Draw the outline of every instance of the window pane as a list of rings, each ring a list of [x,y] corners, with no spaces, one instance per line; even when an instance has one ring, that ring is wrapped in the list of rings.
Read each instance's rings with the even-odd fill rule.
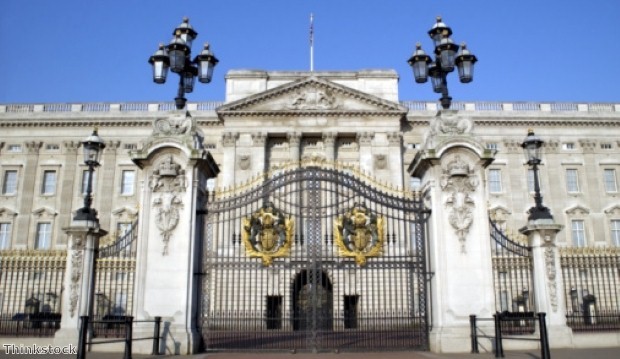
[[[17,171],[13,170],[10,170],[5,172],[4,177],[2,193],[5,194],[16,194],[17,188]]]
[[[135,171],[131,170],[123,170],[122,173],[121,194],[126,195],[133,195],[134,191],[135,173]]]
[[[492,193],[497,193],[501,192],[502,188],[501,183],[501,171],[498,169],[493,169],[489,170],[489,192]]]
[[[82,175],[81,193],[85,196],[86,192],[88,184],[89,171],[87,170],[83,170]],[[96,186],[96,172],[93,172],[93,175],[91,192],[94,192],[94,190]]]
[[[586,242],[585,233],[584,221],[582,220],[573,220],[571,224],[572,228],[572,237],[573,245],[576,247],[585,247]]]
[[[53,194],[55,193],[56,185],[56,171],[44,171],[42,189],[41,193],[49,195],[49,194]]]
[[[605,188],[606,192],[617,192],[617,186],[616,181],[615,170],[613,169],[605,169],[604,172],[604,178]]]
[[[620,247],[620,220],[612,220],[611,223],[611,240],[613,245],[617,247]]]
[[[567,169],[566,172],[566,179],[567,191],[570,192],[577,192],[579,191],[578,180],[578,174],[576,169]]]
[[[11,232],[11,223],[0,223],[0,250],[3,249],[7,249],[9,248]]]
[[[51,245],[51,223],[38,223],[37,228],[37,235],[35,245],[35,249],[49,249]]]

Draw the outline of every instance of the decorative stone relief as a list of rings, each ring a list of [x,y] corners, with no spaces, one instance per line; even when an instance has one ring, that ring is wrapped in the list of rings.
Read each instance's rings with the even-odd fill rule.
[[[238,138],[238,134],[234,132],[224,132],[222,135],[222,143],[224,147],[230,147],[235,146],[237,138]]]
[[[323,138],[323,142],[325,146],[331,146],[333,147],[335,143],[337,137],[337,133],[333,132],[325,132],[327,133],[323,133],[322,138]]]
[[[239,155],[238,158],[238,164],[240,169],[245,170],[249,169],[251,166],[251,155],[245,154],[243,155]]]
[[[456,135],[469,134],[473,127],[473,122],[471,119],[462,117],[457,114],[449,113],[450,112],[445,112],[431,120],[431,135]]]
[[[153,134],[156,135],[172,136],[177,135],[189,134],[192,130],[194,126],[193,125],[192,117],[186,114],[185,116],[179,116],[167,118],[160,118],[155,120],[153,124]]]
[[[337,99],[329,89],[323,89],[316,87],[308,87],[297,91],[293,97],[293,100],[287,108],[299,110],[331,110],[339,107]]]
[[[251,135],[253,142],[253,146],[258,147],[264,147],[266,143],[267,137],[268,136],[264,133],[263,133],[257,132],[259,133],[252,133]]]
[[[401,145],[402,135],[401,133],[396,132],[392,132],[387,134],[387,138],[390,146],[399,146]]]
[[[74,317],[79,297],[79,292],[81,277],[82,269],[83,255],[85,244],[85,237],[79,236],[73,236],[73,242],[71,248],[72,252],[71,257],[72,268],[71,272],[70,293],[70,299],[69,304],[70,316]]]
[[[466,254],[465,243],[466,238],[474,218],[473,209],[475,206],[474,200],[470,197],[470,193],[474,192],[478,184],[478,179],[473,175],[473,170],[469,164],[456,155],[447,165],[443,170],[440,183],[442,191],[450,193],[446,201],[446,206],[449,210],[449,222],[455,231],[461,245],[461,252]]]
[[[382,170],[387,168],[387,161],[388,163],[387,155],[383,154],[378,154],[374,156],[374,168],[378,170]]]
[[[553,247],[546,247],[544,251],[546,272],[550,299],[553,311],[556,312],[558,304],[556,279],[557,274],[556,272],[555,255]]]
[[[288,133],[287,136],[289,143],[289,147],[295,146],[299,146],[301,139],[301,135],[302,134],[293,132],[294,133]]]
[[[157,227],[160,231],[164,245],[162,255],[167,255],[169,242],[172,233],[178,224],[180,217],[179,209],[183,207],[182,199],[177,196],[181,192],[185,192],[186,188],[186,176],[184,171],[179,164],[175,163],[172,154],[168,158],[159,165],[158,169],[154,170],[149,182],[150,187],[154,194],[153,205],[155,212],[155,222]]]

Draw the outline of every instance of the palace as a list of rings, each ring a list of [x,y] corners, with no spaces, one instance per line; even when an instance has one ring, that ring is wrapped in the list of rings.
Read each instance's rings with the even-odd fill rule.
[[[92,315],[94,338],[125,336],[122,327],[109,323],[132,316],[137,322],[163,318],[162,351],[181,354],[213,350],[431,350],[437,352],[470,352],[470,314],[489,319],[497,312],[546,312],[551,347],[620,346],[620,190],[620,103],[455,102],[446,110],[434,102],[404,101],[398,97],[398,74],[390,70],[315,72],[232,70],[226,76],[226,101],[188,103],[184,111],[168,103],[0,104],[0,342],[13,344],[38,338],[39,342],[76,344],[80,315]],[[74,220],[76,210],[82,207],[89,177],[80,142],[95,129],[106,145],[93,177],[93,207],[98,211],[98,225]],[[531,129],[544,142],[538,176],[543,202],[553,216],[553,220],[528,220],[528,210],[534,206],[535,174],[524,158],[521,143]],[[537,331],[533,324],[516,322],[507,332],[528,337]],[[152,333],[152,323],[135,323],[134,333]],[[150,343],[135,342],[134,351],[150,353]],[[93,292],[89,292],[88,264],[95,267]],[[123,350],[119,346],[101,345],[93,350]],[[525,348],[536,342],[509,344]]]

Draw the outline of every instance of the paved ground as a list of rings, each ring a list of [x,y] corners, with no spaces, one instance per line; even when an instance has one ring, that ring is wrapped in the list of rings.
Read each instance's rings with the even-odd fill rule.
[[[445,358],[450,359],[462,358],[467,359],[485,359],[494,358],[493,353],[475,354],[437,354],[425,352],[382,352],[344,353],[320,353],[316,354],[308,353],[264,353],[215,353],[184,356],[165,355],[161,356],[139,355],[134,355],[133,359],[260,359],[308,359],[312,358],[327,359],[437,359]],[[606,348],[604,349],[561,349],[551,350],[551,359],[620,359],[620,348]],[[509,359],[541,359],[540,351],[512,352],[505,351],[505,357]],[[39,359],[51,358],[56,359],[74,359],[76,356],[62,355],[38,355],[34,356],[14,355],[8,355],[0,350],[0,358],[7,359],[33,357]],[[122,353],[106,353],[92,352],[87,354],[86,359],[123,359]]]

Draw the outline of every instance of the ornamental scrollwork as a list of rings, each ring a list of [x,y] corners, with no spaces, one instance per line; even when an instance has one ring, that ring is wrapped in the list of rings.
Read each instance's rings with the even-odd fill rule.
[[[84,236],[74,235],[71,247],[72,252],[71,257],[71,268],[70,297],[69,306],[70,316],[74,317],[78,302],[81,277],[82,272],[83,254],[84,251],[86,238]]]
[[[443,191],[449,193],[445,203],[449,210],[448,219],[451,226],[453,227],[461,245],[461,252],[465,254],[465,242],[474,218],[473,210],[476,205],[470,195],[475,191],[478,184],[478,179],[473,175],[473,170],[468,163],[461,159],[457,154],[447,165],[443,170],[440,185]]]
[[[335,244],[338,248],[340,256],[354,258],[358,266],[364,266],[367,262],[367,258],[379,256],[383,253],[383,246],[385,241],[384,228],[384,218],[376,215],[363,204],[355,204],[352,208],[343,215],[338,217],[334,224],[334,234]]]
[[[177,195],[181,192],[185,192],[186,186],[186,176],[184,171],[179,164],[175,163],[172,155],[169,155],[159,166],[153,173],[150,180],[150,187],[154,194],[153,205],[155,213],[155,223],[161,234],[164,245],[162,255],[167,255],[169,242],[172,233],[177,226],[180,219],[180,210],[183,206],[182,199]]]
[[[557,293],[556,277],[557,275],[556,271],[555,256],[555,252],[554,247],[545,247],[544,253],[548,287],[550,296],[550,301],[554,312],[557,311],[558,302]]]
[[[289,257],[292,244],[292,238],[294,231],[294,222],[291,216],[287,217],[270,202],[267,202],[257,211],[250,216],[242,219],[242,240],[246,251],[246,255],[253,258],[261,258],[263,266],[270,266],[273,262],[274,258]]]

